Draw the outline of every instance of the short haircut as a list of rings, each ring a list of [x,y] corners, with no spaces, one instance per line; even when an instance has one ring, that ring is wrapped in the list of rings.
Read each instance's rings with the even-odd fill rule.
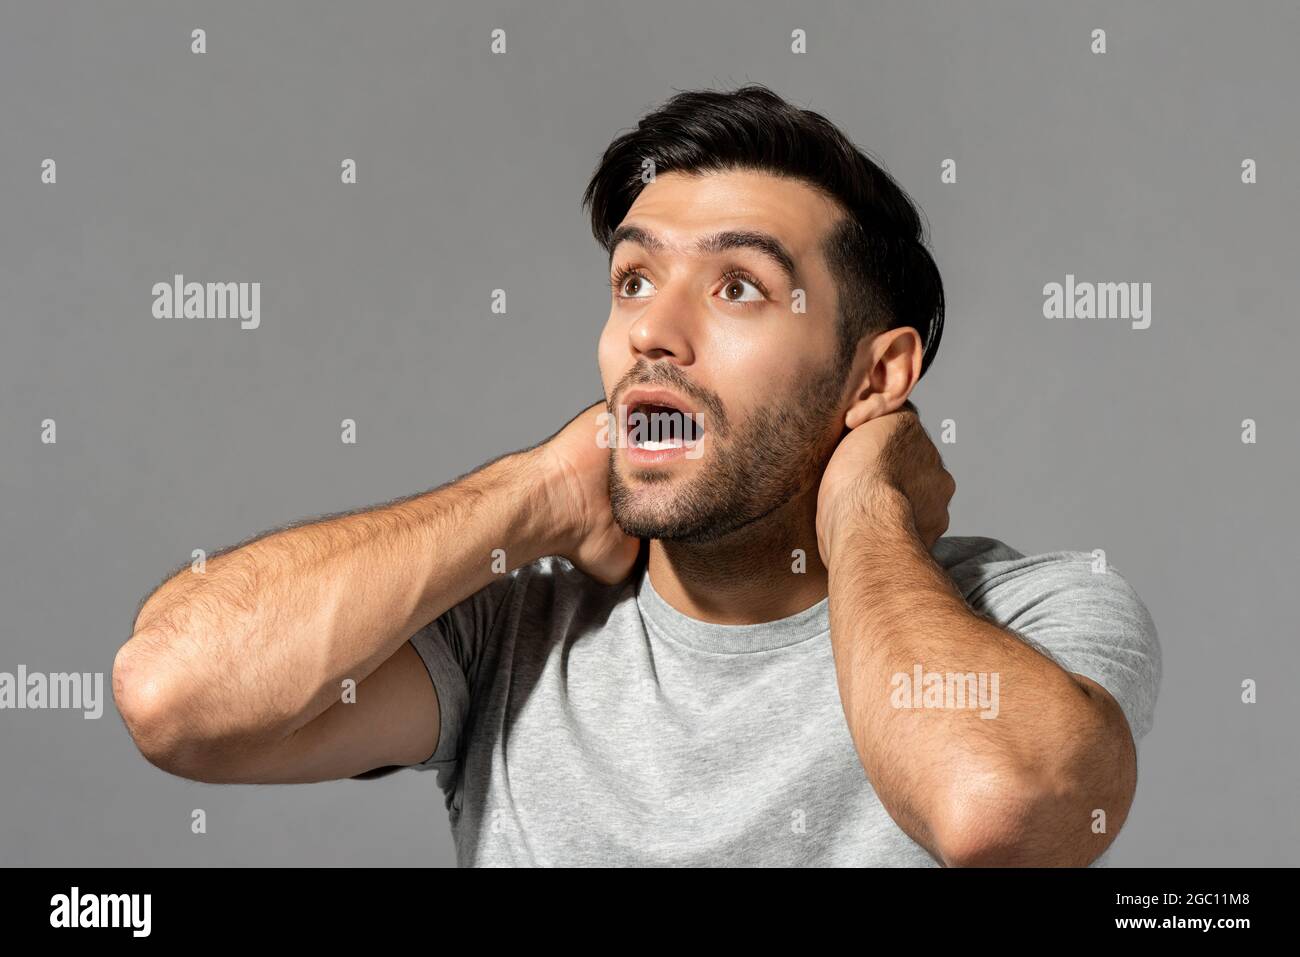
[[[840,307],[837,322],[841,368],[845,371],[862,337],[905,326],[916,329],[925,345],[921,373],[926,372],[939,346],[944,316],[944,293],[938,267],[926,247],[922,220],[917,208],[898,184],[826,118],[816,112],[795,107],[763,85],[750,84],[730,92],[690,91],[678,93],[608,145],[583,195],[583,208],[589,207],[593,234],[607,252],[614,232],[646,184],[641,177],[648,159],[656,175],[675,171],[690,174],[746,169],[799,179],[833,199],[847,213],[827,236],[823,251],[837,286]]]

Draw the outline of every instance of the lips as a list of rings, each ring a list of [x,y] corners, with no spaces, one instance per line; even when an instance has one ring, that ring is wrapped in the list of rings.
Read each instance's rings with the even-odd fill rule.
[[[629,391],[621,398],[617,412],[620,420],[620,443],[623,455],[629,464],[647,467],[668,465],[682,459],[697,459],[703,454],[704,414],[696,411],[686,399],[669,390],[636,388]]]

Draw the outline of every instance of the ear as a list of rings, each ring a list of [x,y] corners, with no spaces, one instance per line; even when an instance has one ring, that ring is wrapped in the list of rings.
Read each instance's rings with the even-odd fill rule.
[[[845,426],[851,430],[866,422],[897,410],[903,406],[919,378],[923,355],[923,342],[917,330],[911,327],[901,327],[860,339],[849,375],[849,381],[853,387],[845,414]]]

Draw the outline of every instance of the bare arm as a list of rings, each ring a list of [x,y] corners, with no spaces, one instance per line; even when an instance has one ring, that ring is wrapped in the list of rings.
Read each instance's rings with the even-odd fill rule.
[[[877,504],[836,531],[829,564],[830,628],[842,702],[859,757],[883,804],[904,830],[948,866],[1086,866],[1109,846],[1127,818],[1136,785],[1136,749],[1123,711],[1109,693],[1090,679],[1066,671],[1015,635],[974,613],[917,536],[906,497],[884,488],[869,499]],[[912,698],[896,698],[897,675],[909,680],[917,669],[939,674],[996,676],[1005,694],[992,693],[991,708],[916,708],[923,689],[915,686]],[[1105,809],[1109,827],[1098,834],[1091,827],[1096,809]]]
[[[141,607],[131,639],[117,653],[112,682],[118,706],[138,746],[150,761],[175,774],[207,781],[290,781],[347,777],[381,765],[415,763],[429,757],[438,738],[437,698],[421,660],[405,643],[414,632],[492,580],[491,550],[504,547],[510,568],[532,561],[548,548],[548,492],[539,449],[507,456],[450,485],[398,503],[280,531],[209,560],[203,574],[182,570],[159,587]],[[349,678],[358,683],[356,704],[341,702],[343,681]]]
[[[818,500],[818,543],[828,574],[831,638],[841,700],[857,751],[872,785],[897,824],[946,865],[1084,866],[1099,857],[1125,822],[1136,787],[1136,747],[1122,707],[1092,679],[1067,671],[1016,633],[978,615],[930,552],[945,529],[955,483],[912,408],[902,408],[897,394],[873,401],[876,416],[851,422],[824,473]],[[1095,833],[1093,814],[1104,810],[1108,827]]]
[[[211,782],[277,783],[327,780],[426,760],[437,745],[440,726],[436,689],[408,638],[450,608],[492,581],[492,551],[504,548],[510,570],[549,554],[565,555],[593,578],[612,584],[625,578],[636,560],[640,542],[623,534],[612,518],[607,494],[608,446],[598,442],[605,403],[599,401],[539,446],[500,458],[455,483],[390,504],[275,532],[212,558],[201,575],[185,570],[171,577],[142,604],[132,635],[115,658],[112,684],[117,705],[139,749],[153,764],[180,776]],[[341,700],[344,680],[356,681],[356,702]]]

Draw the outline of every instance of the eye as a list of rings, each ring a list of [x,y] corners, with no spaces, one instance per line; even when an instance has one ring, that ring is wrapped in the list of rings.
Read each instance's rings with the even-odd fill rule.
[[[722,288],[724,300],[729,302],[748,303],[764,301],[767,297],[765,288],[761,282],[748,273],[738,269],[731,269],[723,274],[724,284]],[[743,295],[745,286],[752,288],[753,294],[748,296]],[[736,295],[732,296],[733,291]]]
[[[655,289],[653,284],[639,271],[638,267],[621,267],[611,279],[611,283],[618,297],[627,299],[648,298],[644,293],[647,287],[651,290]]]
[[[724,301],[742,304],[751,304],[766,301],[769,293],[763,283],[747,271],[732,267],[722,274],[723,285],[722,289]],[[618,268],[610,280],[616,296],[621,299],[632,299],[649,298],[655,289],[654,285],[644,274],[639,266],[630,265]]]

